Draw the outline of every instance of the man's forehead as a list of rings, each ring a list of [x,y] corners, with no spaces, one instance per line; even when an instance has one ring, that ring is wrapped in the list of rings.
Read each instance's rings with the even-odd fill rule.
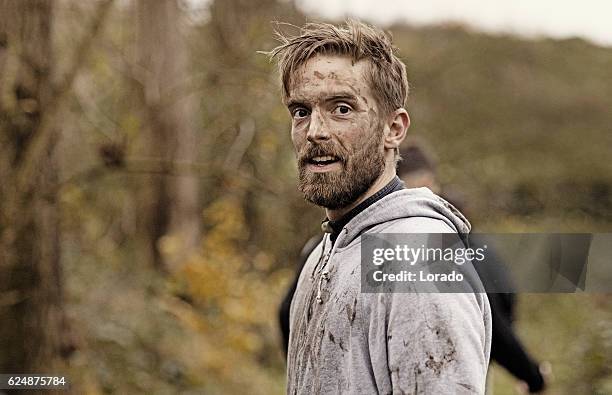
[[[313,95],[345,95],[349,94],[360,96],[369,93],[368,85],[365,79],[365,61],[353,62],[350,57],[338,56],[318,55],[296,69],[291,79],[289,89],[289,97],[294,100],[304,99]]]
[[[341,80],[343,79],[362,80],[364,76],[363,72],[365,67],[366,61],[362,61],[354,62],[349,56],[329,55],[317,55],[296,68],[293,74],[293,78],[297,84],[301,79],[314,80]]]
[[[289,98],[293,100],[310,100],[315,98],[326,99],[337,97],[349,97],[353,96],[356,98],[363,95],[364,88],[361,88],[357,86],[333,82],[328,84],[316,82],[311,83],[306,83],[296,84],[290,91]]]

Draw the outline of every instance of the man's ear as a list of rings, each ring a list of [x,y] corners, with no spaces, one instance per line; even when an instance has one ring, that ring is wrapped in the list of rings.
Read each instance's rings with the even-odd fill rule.
[[[400,108],[393,112],[390,116],[388,125],[389,127],[389,133],[385,136],[384,145],[384,149],[394,149],[398,148],[406,136],[406,132],[410,125],[410,120],[409,116],[407,112],[404,108]]]

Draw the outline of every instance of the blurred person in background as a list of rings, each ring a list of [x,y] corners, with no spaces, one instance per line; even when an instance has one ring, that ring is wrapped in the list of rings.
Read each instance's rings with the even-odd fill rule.
[[[460,212],[426,188],[405,189],[396,172],[399,149],[410,123],[404,106],[409,92],[405,66],[396,54],[389,37],[379,29],[350,20],[342,27],[318,23],[305,25],[297,36],[288,37],[279,31],[281,44],[270,53],[278,59],[284,99],[292,118],[292,138],[298,162],[299,188],[307,200],[325,209],[326,218],[321,225],[325,235],[309,255],[296,285],[289,310],[287,393],[397,393],[418,391],[425,393],[484,393],[491,338],[490,308],[481,284],[470,284],[473,292],[449,294],[435,293],[361,293],[360,235],[371,233],[469,233],[470,224]]]
[[[497,362],[523,383],[527,390],[532,393],[542,392],[545,388],[545,382],[542,371],[546,372],[550,369],[548,363],[539,364],[530,356],[515,332],[513,326],[515,318],[516,295],[512,293],[489,292],[488,296],[492,314],[492,331],[491,360]],[[404,182],[407,188],[426,187],[437,193],[441,193],[444,198],[464,213],[469,213],[460,194],[456,192],[442,193],[441,188],[437,180],[436,161],[428,146],[422,140],[410,139],[402,149],[402,160],[398,164],[398,174]],[[507,284],[503,287],[512,288],[511,279],[504,266],[493,250],[489,248],[486,260],[481,264],[475,266],[481,280],[488,290],[490,284]],[[479,243],[478,237],[473,234],[470,238],[470,245],[475,248]]]
[[[513,325],[515,314],[516,299],[514,293],[487,293],[492,313],[492,330],[491,359],[497,362],[506,369],[522,383],[519,387],[522,391],[534,393],[542,392],[545,388],[545,380],[541,371],[547,372],[550,368],[547,362],[539,365],[527,352],[514,330]],[[428,146],[421,139],[411,138],[406,141],[401,150],[401,160],[398,164],[397,173],[407,188],[415,188],[426,187],[436,193],[441,194],[441,188],[437,180],[436,161],[435,157]],[[306,260],[312,251],[321,241],[321,237],[317,235],[310,239],[306,244],[301,254],[296,276],[280,306],[279,317],[284,349],[286,354],[289,340],[289,313],[291,302],[297,286],[298,279]],[[508,276],[504,270],[483,270],[491,265],[484,264],[475,266],[486,289],[488,283],[501,282],[508,284],[509,280]],[[450,202],[461,211],[465,213],[462,199],[458,193],[442,194],[446,200]],[[493,258],[496,262],[495,269],[499,269],[499,264],[504,264],[497,259]],[[471,236],[470,243],[479,242]]]

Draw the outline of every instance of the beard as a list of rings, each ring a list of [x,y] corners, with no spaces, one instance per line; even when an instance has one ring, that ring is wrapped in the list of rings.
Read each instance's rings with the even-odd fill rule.
[[[384,172],[385,166],[384,150],[382,146],[382,127],[375,129],[366,143],[357,149],[345,148],[330,140],[319,143],[307,143],[298,155],[298,162],[299,190],[303,193],[306,200],[317,205],[333,210],[343,208],[354,202],[367,191],[380,175]],[[320,173],[309,171],[307,167],[311,158],[326,155],[338,157],[342,169],[338,171],[332,171]]]

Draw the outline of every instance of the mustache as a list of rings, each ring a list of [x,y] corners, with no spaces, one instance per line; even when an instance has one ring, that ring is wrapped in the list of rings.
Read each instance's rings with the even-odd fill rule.
[[[332,142],[324,142],[315,144],[309,143],[303,146],[298,153],[297,157],[299,166],[304,166],[311,160],[315,157],[322,156],[333,156],[338,158],[341,163],[346,163],[347,156],[343,149]]]

